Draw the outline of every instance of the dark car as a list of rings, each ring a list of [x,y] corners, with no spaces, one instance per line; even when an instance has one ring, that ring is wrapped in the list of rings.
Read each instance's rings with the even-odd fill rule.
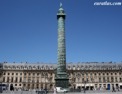
[[[0,86],[0,93],[2,93],[2,86]]]
[[[42,91],[36,91],[37,94],[47,94],[45,90],[40,90]]]

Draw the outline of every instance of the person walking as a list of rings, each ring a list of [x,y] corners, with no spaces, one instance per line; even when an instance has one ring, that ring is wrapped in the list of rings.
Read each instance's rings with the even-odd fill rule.
[[[116,87],[117,91],[119,91],[119,86]]]
[[[114,85],[113,87],[112,85],[112,92],[116,92],[115,89]]]
[[[86,92],[86,88],[84,86],[84,94]]]
[[[56,94],[57,92],[57,90],[55,86],[54,89],[54,93],[52,94]]]

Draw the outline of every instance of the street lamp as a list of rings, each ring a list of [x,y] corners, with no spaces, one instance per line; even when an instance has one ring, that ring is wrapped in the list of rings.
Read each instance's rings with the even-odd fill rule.
[[[85,87],[86,87],[86,83],[88,83],[88,78],[86,79],[84,79],[83,84],[84,82],[84,94],[86,92],[86,88]],[[83,72],[83,76],[85,74],[85,70],[83,70],[82,74]],[[83,77],[85,78],[85,76]]]
[[[86,92],[86,88],[85,87],[87,86],[85,86],[88,81],[88,79],[84,81],[84,94]]]
[[[43,89],[46,89],[46,75],[43,77],[45,78],[44,83],[45,81],[45,88]]]

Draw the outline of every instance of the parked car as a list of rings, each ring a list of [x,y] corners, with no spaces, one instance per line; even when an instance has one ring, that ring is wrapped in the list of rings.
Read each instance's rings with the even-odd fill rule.
[[[0,84],[0,91],[8,90],[7,89],[7,85],[5,84]]]
[[[0,85],[0,93],[2,93],[2,87]]]
[[[66,93],[70,90],[60,87],[56,87],[57,92],[61,92]]]

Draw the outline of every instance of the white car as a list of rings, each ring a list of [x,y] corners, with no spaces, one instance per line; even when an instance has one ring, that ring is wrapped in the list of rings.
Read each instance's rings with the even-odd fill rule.
[[[61,87],[56,87],[57,92],[63,92],[67,93],[68,91],[68,90]]]

